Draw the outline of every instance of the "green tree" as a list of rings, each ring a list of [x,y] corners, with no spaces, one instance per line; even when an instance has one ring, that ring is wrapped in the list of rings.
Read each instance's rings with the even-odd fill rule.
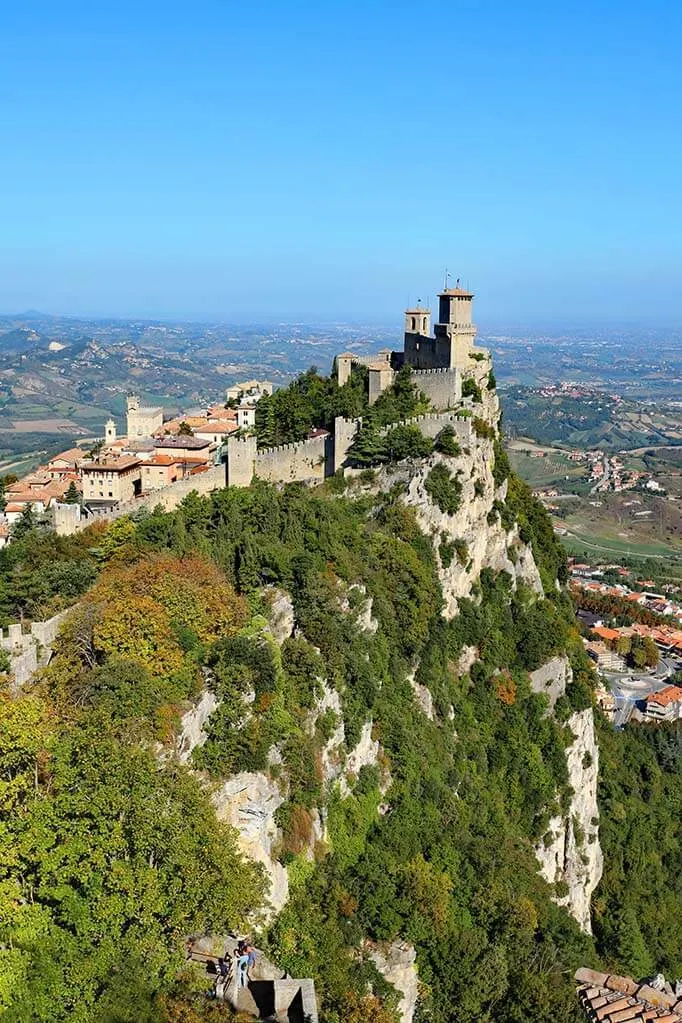
[[[38,516],[33,505],[30,501],[25,506],[20,515],[15,521],[11,528],[12,539],[17,540],[22,538],[36,529],[38,525]]]
[[[81,504],[81,495],[76,486],[75,481],[72,480],[64,496],[64,502],[70,504]]]

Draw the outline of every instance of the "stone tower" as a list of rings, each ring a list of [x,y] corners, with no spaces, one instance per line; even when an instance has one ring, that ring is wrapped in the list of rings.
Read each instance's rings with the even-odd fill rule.
[[[447,288],[439,294],[439,320],[434,329],[435,338],[449,341],[450,356],[449,361],[450,368],[466,368],[469,364],[468,358],[473,346],[476,333],[476,328],[472,320],[472,307],[473,293],[458,287]]]
[[[431,323],[431,310],[422,307],[419,302],[414,308],[410,308],[405,311],[405,333],[421,335],[427,337],[430,335]]]
[[[116,424],[113,418],[109,418],[105,424],[105,444],[112,444],[116,439],[117,433]]]

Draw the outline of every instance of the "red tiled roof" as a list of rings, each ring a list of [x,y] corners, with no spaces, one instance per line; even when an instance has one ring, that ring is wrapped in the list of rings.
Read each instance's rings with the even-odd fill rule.
[[[608,641],[614,641],[618,639],[621,633],[616,629],[600,626],[602,627],[596,627],[592,629],[593,634],[597,635],[601,638]]]
[[[639,984],[631,978],[605,974],[582,967],[576,972],[575,979],[578,985],[577,992],[580,1003],[588,1020],[606,1023],[628,1023],[632,1021],[657,1021],[661,1023],[682,1023],[682,999],[664,990],[659,990],[646,984]]]
[[[661,706],[666,707],[675,702],[682,699],[682,687],[674,685],[670,685],[657,692],[648,694],[646,698],[647,702],[656,703]]]

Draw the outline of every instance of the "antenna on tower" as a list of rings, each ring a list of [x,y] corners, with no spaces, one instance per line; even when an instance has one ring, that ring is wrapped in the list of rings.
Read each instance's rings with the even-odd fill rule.
[[[446,267],[445,272],[444,290],[448,290],[448,283],[450,276],[450,274]]]

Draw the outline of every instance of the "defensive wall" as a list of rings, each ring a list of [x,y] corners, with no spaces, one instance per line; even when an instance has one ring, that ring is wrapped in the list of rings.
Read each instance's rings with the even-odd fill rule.
[[[273,483],[322,481],[325,477],[333,473],[333,455],[334,439],[329,433],[317,437],[272,448],[258,450],[256,438],[252,436],[229,439],[227,446],[226,480],[228,486],[249,486],[254,476]]]
[[[55,530],[61,535],[67,535],[84,529],[98,520],[108,522],[145,508],[151,511],[159,505],[166,511],[174,510],[193,490],[202,496],[226,486],[247,487],[255,477],[274,483],[302,482],[307,483],[320,482],[344,467],[351,446],[361,425],[361,419],[352,420],[336,417],[333,435],[327,433],[295,443],[259,450],[255,436],[235,437],[228,440],[226,462],[124,503],[112,510],[97,515],[85,516],[78,505],[57,504],[54,513]],[[418,425],[424,435],[433,439],[445,425],[451,425],[459,442],[464,445],[471,443],[471,421],[453,411],[422,414],[407,420],[402,424]],[[437,370],[416,375],[420,389],[431,388],[431,392],[451,395],[454,377],[462,388],[458,371]],[[472,405],[470,399],[459,399],[459,409]],[[386,432],[399,424],[392,424],[382,431]]]
[[[452,427],[456,438],[462,446],[470,446],[472,439],[472,425],[471,418],[459,415],[454,410],[449,412],[427,413],[391,424],[379,431],[379,435],[384,435],[399,425],[417,425],[424,436],[433,440],[447,424]],[[343,468],[347,459],[349,450],[362,424],[362,419],[347,419],[338,416],[335,421],[334,440],[334,472]],[[471,399],[465,399],[460,403],[461,407],[470,407]]]
[[[48,663],[51,655],[51,647],[69,611],[65,610],[44,621],[33,622],[28,633],[23,632],[21,623],[12,624],[5,630],[0,629],[0,646],[10,654],[10,673],[13,677],[12,688],[15,693],[27,682],[35,671]]]
[[[226,473],[224,464],[220,464],[205,471],[193,474],[157,490],[151,491],[135,499],[119,504],[116,508],[106,512],[87,516],[82,513],[79,505],[67,504],[57,504],[54,513],[54,523],[56,532],[61,535],[68,535],[82,530],[98,521],[109,522],[126,515],[132,514],[143,508],[151,510],[160,505],[164,510],[169,511],[178,506],[187,495],[195,490],[201,496],[226,486]]]
[[[412,379],[416,387],[425,394],[435,408],[448,409],[460,402],[462,394],[462,385],[461,372],[459,368],[433,368],[435,369],[413,370]]]

